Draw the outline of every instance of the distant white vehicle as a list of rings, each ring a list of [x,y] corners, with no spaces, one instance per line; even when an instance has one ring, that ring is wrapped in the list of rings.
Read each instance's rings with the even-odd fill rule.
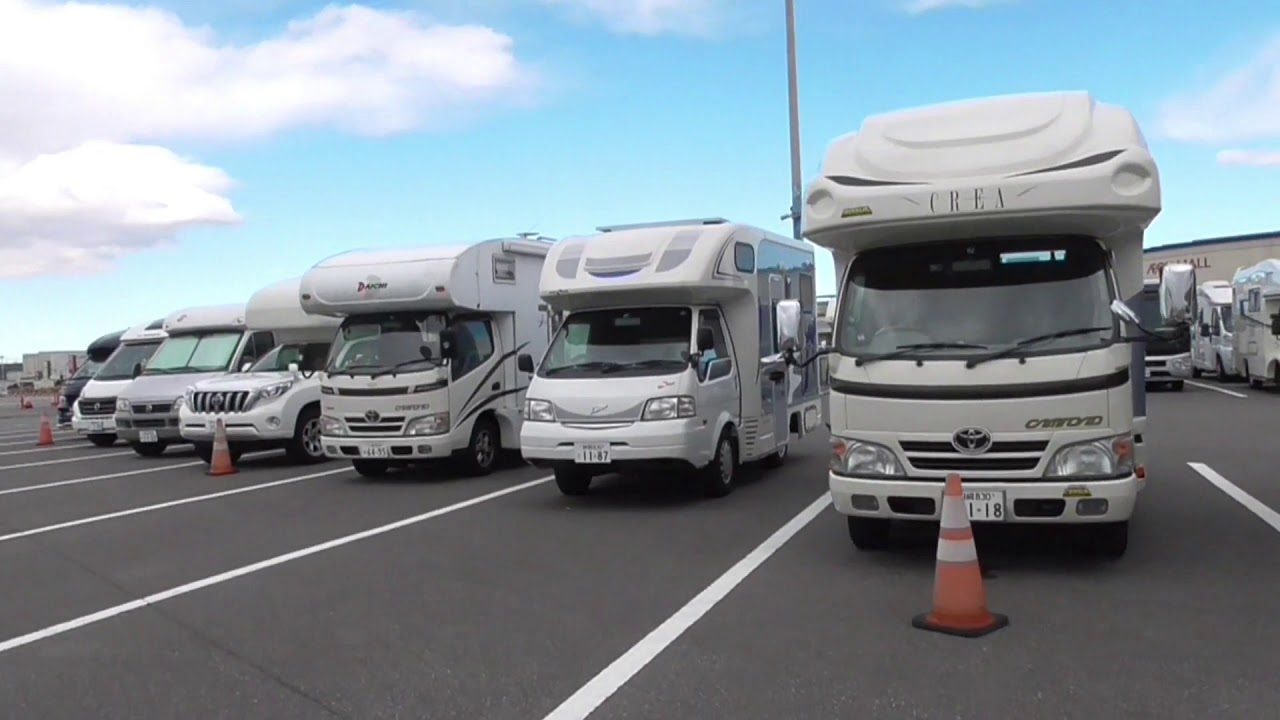
[[[1236,368],[1233,335],[1234,330],[1233,293],[1230,281],[1205,281],[1197,289],[1197,325],[1191,343],[1193,374],[1198,377],[1202,372],[1215,373],[1220,380],[1236,378]]]
[[[136,375],[135,368],[141,364],[145,364],[167,336],[163,329],[163,318],[149,324],[136,326],[122,334],[118,346],[84,388],[73,406],[72,426],[77,433],[85,436],[97,447],[109,447],[117,441],[115,416],[118,394],[132,383]]]
[[[542,240],[493,239],[466,246],[441,246],[410,249],[353,251],[323,260],[302,276],[301,301],[305,312],[343,319],[322,377],[322,441],[327,457],[351,460],[357,473],[378,477],[392,467],[456,455],[474,475],[494,470],[501,450],[519,448],[522,403],[528,381],[517,373],[516,354],[525,351],[541,354],[551,337],[550,319],[540,306],[537,282],[550,245]]]
[[[187,390],[179,414],[182,437],[194,444],[197,454],[207,462],[211,462],[216,420],[222,419],[233,463],[246,451],[283,448],[292,462],[309,463],[325,460],[320,434],[321,376],[340,319],[304,313],[300,301],[300,277],[263,287],[249,299],[244,311],[246,328],[249,333],[269,332],[276,344],[244,372],[233,372],[199,381]]]
[[[1233,295],[1238,311],[1233,335],[1237,373],[1253,387],[1262,387],[1268,384],[1280,385],[1280,259],[1268,259],[1238,271],[1233,280]]]
[[[561,493],[576,495],[587,492],[595,474],[642,469],[669,468],[699,470],[706,493],[717,497],[732,492],[740,463],[761,460],[777,466],[786,458],[791,434],[802,436],[819,425],[821,384],[816,365],[799,367],[793,361],[813,357],[817,349],[814,251],[810,245],[750,226],[714,219],[600,228],[600,234],[557,242],[542,271],[541,294],[553,311],[567,313],[545,355],[530,353],[520,355],[521,371],[535,374],[529,386],[520,445],[524,459],[538,467],[552,468]]]

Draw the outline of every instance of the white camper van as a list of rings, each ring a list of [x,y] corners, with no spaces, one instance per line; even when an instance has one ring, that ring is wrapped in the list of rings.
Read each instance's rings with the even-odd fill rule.
[[[1145,471],[1135,459],[1138,366],[1123,330],[1138,317],[1123,300],[1141,293],[1143,235],[1162,207],[1157,166],[1131,113],[1082,93],[1056,93],[979,99],[876,116],[829,146],[820,175],[805,191],[804,235],[831,250],[842,282],[830,368],[830,417],[833,445],[829,481],[834,508],[847,517],[850,537],[859,549],[879,548],[889,542],[891,521],[938,521],[946,475],[957,472],[965,483],[965,507],[973,522],[1091,523],[1095,550],[1114,556],[1122,554]]]
[[[1197,325],[1191,341],[1193,373],[1197,377],[1203,372],[1216,373],[1220,381],[1235,377],[1233,295],[1230,281],[1206,281],[1200,285],[1197,291]]]
[[[127,331],[121,336],[120,344],[95,375],[85,386],[73,407],[72,425],[77,433],[86,436],[95,446],[108,447],[117,441],[115,418],[117,395],[135,380],[137,365],[145,364],[167,336],[163,328],[163,318],[146,325],[140,325]]]
[[[207,462],[211,461],[216,420],[222,418],[232,461],[237,461],[243,452],[284,447],[290,460],[303,464],[325,460],[320,437],[320,376],[340,319],[304,313],[300,303],[300,277],[263,287],[249,299],[245,309],[245,324],[249,332],[269,333],[276,344],[245,372],[233,372],[198,382],[187,390],[179,414],[182,437],[193,443],[199,456]]]
[[[791,433],[802,435],[819,425],[819,380],[816,365],[799,366],[791,361],[813,356],[817,348],[813,247],[760,229],[713,219],[599,228],[598,235],[565,239],[555,245],[542,272],[541,294],[553,311],[566,313],[544,358],[530,352],[519,357],[522,372],[536,372],[529,385],[520,445],[524,458],[535,466],[553,469],[561,492],[571,495],[586,493],[594,475],[657,466],[699,470],[707,492],[716,497],[732,491],[738,463],[766,459],[777,465],[786,457]]]
[[[1262,387],[1267,384],[1280,385],[1280,259],[1267,259],[1237,272],[1233,280],[1234,298],[1238,312],[1234,336],[1237,372],[1253,387]]]
[[[542,353],[550,338],[549,318],[540,308],[536,285],[550,245],[540,240],[494,239],[467,246],[354,251],[323,260],[302,276],[301,305],[309,313],[343,318],[322,377],[322,440],[327,457],[351,460],[358,473],[372,477],[411,462],[458,456],[473,474],[486,474],[495,467],[501,449],[518,449],[525,379],[517,375],[515,357],[519,351]]]
[[[136,453],[143,456],[159,456],[171,444],[184,443],[179,427],[179,414],[187,389],[195,383],[253,363],[275,344],[269,331],[250,332],[246,330],[243,303],[182,309],[166,317],[162,327],[168,336],[144,366],[136,366],[137,378],[119,394],[115,410],[115,420],[119,436],[129,442]]]

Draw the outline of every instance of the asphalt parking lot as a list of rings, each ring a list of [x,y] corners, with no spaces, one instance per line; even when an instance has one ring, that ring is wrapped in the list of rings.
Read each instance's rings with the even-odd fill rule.
[[[825,504],[826,437],[807,438],[779,470],[749,470],[747,482],[726,499],[702,500],[673,479],[607,480],[588,498],[564,499],[541,472],[521,464],[482,479],[454,477],[443,471],[370,482],[338,462],[292,468],[272,453],[245,456],[236,475],[214,478],[182,447],[148,461],[121,446],[102,450],[59,431],[53,448],[36,448],[39,414],[0,398],[0,678],[0,703],[8,717],[359,718],[655,718],[1262,718],[1280,708],[1280,623],[1272,622],[1280,580],[1280,444],[1273,441],[1280,394],[1204,379],[1177,393],[1150,393],[1149,476],[1125,558],[1112,563],[1075,554],[1061,534],[998,527],[978,535],[990,607],[1011,617],[1008,629],[971,641],[914,630],[909,619],[930,606],[936,532],[908,535],[893,552],[866,554],[851,547],[842,518]]]

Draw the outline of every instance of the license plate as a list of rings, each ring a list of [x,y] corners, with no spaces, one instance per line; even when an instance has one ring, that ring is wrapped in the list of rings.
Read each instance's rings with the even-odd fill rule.
[[[972,490],[963,492],[968,517],[972,521],[997,522],[1006,520],[1004,508],[1004,495],[1003,491]]]
[[[360,447],[360,456],[367,458],[386,458],[390,456],[389,447],[386,445],[365,445]]]
[[[140,432],[140,442],[145,443],[154,443],[158,442],[158,436],[156,431],[152,430],[144,430]]]
[[[574,449],[575,453],[575,463],[584,464],[606,464],[611,462],[611,445],[608,443],[575,443]]]
[[[104,427],[104,423],[101,421],[93,421],[89,423],[89,432],[99,432],[103,431]]]

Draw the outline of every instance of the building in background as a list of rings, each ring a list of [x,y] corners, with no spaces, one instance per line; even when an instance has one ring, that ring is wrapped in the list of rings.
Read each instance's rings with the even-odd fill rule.
[[[70,378],[85,361],[84,351],[44,351],[35,353],[27,353],[23,355],[21,380],[25,383],[30,381],[37,387],[46,387]]]
[[[1144,249],[1145,278],[1158,280],[1162,266],[1174,262],[1191,264],[1196,268],[1197,282],[1213,280],[1231,281],[1237,270],[1269,258],[1280,258],[1280,231],[1204,239],[1189,242],[1161,245]]]

